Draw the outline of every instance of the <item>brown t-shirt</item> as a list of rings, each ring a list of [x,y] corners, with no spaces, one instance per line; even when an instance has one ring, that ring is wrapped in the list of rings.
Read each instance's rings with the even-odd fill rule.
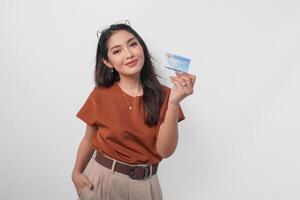
[[[156,152],[156,138],[160,126],[164,119],[167,108],[170,91],[170,88],[163,86],[163,90],[165,94],[165,98],[160,112],[159,121],[156,126],[150,127],[144,123],[145,116],[142,96],[138,96],[134,97],[127,94],[115,82],[110,88],[99,87],[95,87],[88,97],[86,101],[76,116],[91,126],[98,126],[98,130],[93,139],[93,145],[95,149],[113,158],[127,163],[134,164],[148,163],[155,164],[160,162],[163,158]],[[186,118],[185,117],[180,106],[179,109],[178,122]],[[128,106],[133,106],[131,111]]]

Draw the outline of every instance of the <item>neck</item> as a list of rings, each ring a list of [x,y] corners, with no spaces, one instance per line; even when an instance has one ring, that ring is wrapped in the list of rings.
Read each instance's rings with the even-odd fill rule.
[[[125,92],[132,95],[132,96],[136,96],[140,94],[142,90],[141,87],[142,89],[142,84],[139,78],[137,79],[128,78],[122,77],[118,83],[119,85],[124,91]]]

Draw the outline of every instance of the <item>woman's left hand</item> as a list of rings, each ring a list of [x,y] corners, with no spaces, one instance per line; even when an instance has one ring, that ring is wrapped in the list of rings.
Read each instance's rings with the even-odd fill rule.
[[[170,104],[178,105],[181,100],[190,95],[193,94],[193,90],[196,78],[196,76],[188,73],[180,73],[176,72],[176,76],[172,76],[170,77],[172,82],[174,85],[171,89],[171,91],[169,99],[169,104],[172,103]]]

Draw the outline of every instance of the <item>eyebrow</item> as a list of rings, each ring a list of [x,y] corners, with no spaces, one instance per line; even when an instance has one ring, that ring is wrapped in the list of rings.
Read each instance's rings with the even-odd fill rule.
[[[130,41],[137,39],[134,37],[132,38],[130,38],[127,42],[127,43],[132,42]],[[120,47],[120,45],[115,45],[117,46],[113,46],[110,50],[114,49],[112,48]]]

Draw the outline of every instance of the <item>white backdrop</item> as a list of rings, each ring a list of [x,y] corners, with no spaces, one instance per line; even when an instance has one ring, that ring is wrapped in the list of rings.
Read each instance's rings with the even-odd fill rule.
[[[159,174],[165,200],[195,199],[210,200],[287,200],[300,199],[300,129],[299,125],[300,99],[300,2],[296,0],[264,0],[242,1],[235,0],[173,1],[85,1],[57,0],[49,1],[27,0],[0,0],[0,7],[0,90],[1,94],[0,143],[0,199],[6,200],[27,199],[61,200],[76,199],[76,193],[71,181],[71,172],[74,164],[77,148],[85,129],[85,123],[74,117],[93,87],[93,74],[97,42],[96,33],[97,29],[121,19],[129,19],[134,29],[140,34],[147,44],[153,56],[160,62],[165,52],[171,52],[192,58],[190,72],[198,76],[194,94],[181,103],[187,119],[180,123],[180,140],[175,154],[161,163]],[[173,73],[160,68],[160,73],[166,78],[164,82],[169,85],[168,76]]]

